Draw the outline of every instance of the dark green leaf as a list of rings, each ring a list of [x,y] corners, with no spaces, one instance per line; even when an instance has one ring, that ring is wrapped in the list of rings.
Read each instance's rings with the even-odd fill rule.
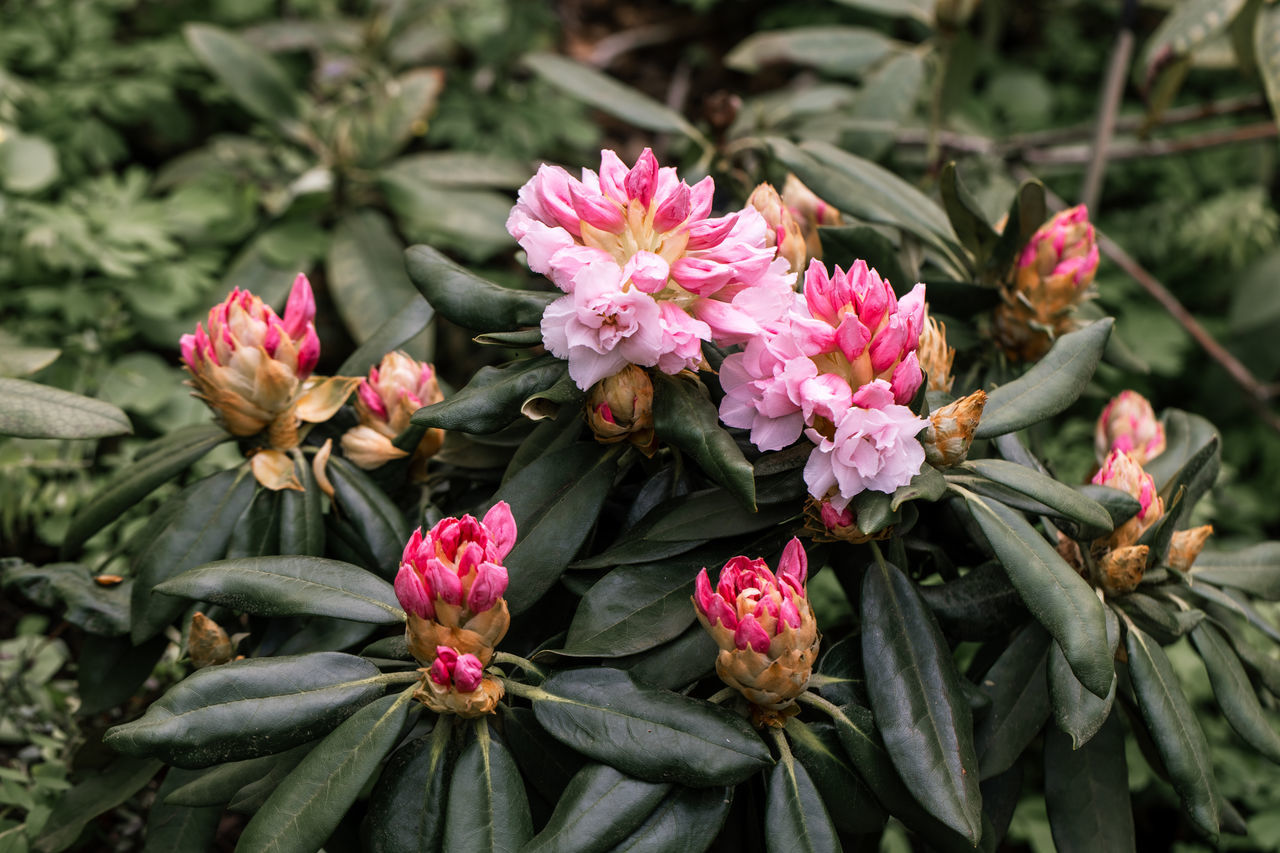
[[[452,250],[471,262],[485,261],[494,255],[514,247],[514,240],[504,226],[511,209],[511,198],[503,193],[479,189],[461,189],[424,183],[392,166],[378,173],[379,185],[400,229],[411,242],[436,245]]]
[[[1218,431],[1211,422],[1200,416],[1173,408],[1163,411],[1161,420],[1165,429],[1166,441],[1165,450],[1144,465],[1144,470],[1153,476],[1157,489],[1163,493],[1176,475],[1214,438],[1219,436]]]
[[[171,804],[166,801],[169,794],[195,777],[196,771],[189,771],[171,767],[156,794],[156,800],[149,811],[147,822],[145,853],[173,853],[177,851],[201,851],[210,849],[222,817],[222,804],[198,807]]]
[[[1142,505],[1138,500],[1122,490],[1105,486],[1090,484],[1073,487],[1086,497],[1102,506],[1110,516],[1112,528],[1118,527],[1138,512]]]
[[[862,260],[892,284],[898,293],[906,293],[901,288],[909,288],[911,284],[902,268],[898,255],[898,249],[891,240],[875,229],[864,225],[851,226],[819,227],[819,233],[823,250],[823,260],[829,267],[838,265],[847,270],[858,260]]]
[[[295,472],[304,490],[285,489],[280,491],[279,524],[279,553],[285,555],[321,556],[324,552],[325,536],[320,489],[316,481],[311,465],[303,461],[295,462]]]
[[[1045,732],[1044,752],[1045,798],[1053,840],[1058,850],[1068,853],[1079,851],[1106,851],[1118,853],[1135,850],[1135,832],[1130,804],[1123,729],[1118,719],[1112,716],[1097,730],[1096,735],[1086,744],[1073,747],[1071,737],[1051,728]]]
[[[1266,542],[1233,552],[1203,551],[1195,560],[1191,572],[1192,578],[1214,584],[1243,590],[1267,600],[1280,600],[1280,542]]]
[[[469,383],[446,400],[418,410],[411,419],[415,425],[461,431],[472,434],[484,434],[497,432],[521,417],[521,407],[530,396],[555,384],[567,370],[566,363],[548,354],[512,362],[499,368],[486,366],[477,371]]]
[[[55,853],[72,845],[88,822],[126,801],[151,780],[163,766],[160,761],[140,758],[120,758],[100,771],[94,771],[60,797],[45,823],[45,828],[31,846],[38,853]]]
[[[523,63],[549,83],[592,106],[631,125],[659,132],[678,133],[696,141],[702,141],[702,135],[677,112],[613,78],[594,69],[559,55],[548,53],[533,53],[523,57]]]
[[[1114,679],[1114,665],[1108,650],[1104,608],[1090,586],[1020,514],[997,502],[966,494],[965,498],[975,519],[1027,607],[1057,641],[1078,679],[1098,697],[1108,696]]]
[[[1188,816],[1199,831],[1216,844],[1219,831],[1218,793],[1208,746],[1199,723],[1184,694],[1165,652],[1152,639],[1130,623],[1127,627],[1126,645],[1132,682],[1138,702],[1152,739]]]
[[[1033,622],[1026,626],[1010,643],[979,683],[979,688],[991,701],[985,715],[975,729],[975,742],[979,757],[980,776],[984,780],[996,776],[1012,767],[1043,727],[1050,714],[1050,704],[1046,681],[1046,664],[1051,640],[1041,626]]]
[[[898,47],[897,43],[873,29],[849,26],[826,25],[807,27],[797,27],[758,33],[739,43],[724,59],[726,65],[735,70],[750,73],[759,72],[763,66],[784,63],[806,66],[831,75],[843,77],[857,77],[870,66],[882,60]]]
[[[733,787],[690,788],[677,785],[643,823],[608,853],[671,853],[676,850],[685,853],[698,853],[707,849],[719,833],[730,810],[734,794]]]
[[[931,502],[938,500],[946,492],[947,486],[946,479],[940,472],[926,464],[916,476],[907,484],[898,488],[893,494],[889,507],[890,511],[896,512],[901,505],[909,501],[920,500]]]
[[[184,610],[186,604],[173,598],[154,595],[155,585],[188,569],[223,557],[234,528],[256,490],[256,483],[245,467],[221,472],[192,485],[179,496],[182,505],[159,535],[139,555],[135,564],[135,577],[131,595],[132,638],[137,644],[157,634]]]
[[[594,443],[576,444],[542,458],[521,470],[500,488],[493,501],[506,500],[511,506],[519,534],[518,542],[506,558],[511,580],[506,597],[512,613],[519,614],[533,605],[558,579],[594,526],[617,470],[619,448],[605,449]]]
[[[946,635],[959,640],[985,640],[1003,636],[1026,619],[1027,615],[1020,596],[998,563],[992,561],[976,567],[957,580],[937,585],[923,586],[918,590]]]
[[[225,806],[247,785],[271,776],[278,766],[287,766],[286,774],[315,746],[315,742],[309,742],[280,753],[239,761],[221,763],[202,770],[189,771],[192,775],[186,778],[183,784],[167,794],[162,801],[175,805],[198,806]]]
[[[824,853],[843,850],[838,837],[822,799],[804,767],[785,751],[770,773],[767,782],[764,821],[765,846],[769,853]]]
[[[176,476],[219,444],[233,437],[214,424],[202,424],[185,428],[154,442],[143,449],[135,463],[120,470],[86,503],[84,508],[72,519],[62,545],[63,555],[74,553],[92,535],[165,482]]]
[[[362,835],[368,853],[437,853],[443,831],[449,782],[456,756],[452,718],[441,716],[430,734],[420,737],[392,754],[371,793],[368,812],[362,825]]]
[[[121,704],[137,693],[152,672],[169,645],[169,639],[162,635],[136,647],[127,635],[106,637],[92,635],[86,638],[78,662],[78,685],[81,703],[78,713],[87,716],[92,716]]]
[[[867,569],[862,588],[863,655],[869,697],[885,747],[907,787],[932,815],[976,844],[981,832],[981,796],[969,705],[961,689],[960,678],[939,628],[909,579],[893,566],[883,564]]]
[[[1031,498],[1050,508],[1052,513],[1080,523],[1080,539],[1094,539],[1110,533],[1112,529],[1111,517],[1105,508],[1073,488],[1017,463],[993,459],[967,461],[961,467]]]
[[[156,756],[175,766],[195,768],[279,752],[326,733],[382,692],[377,667],[360,657],[333,652],[308,655],[244,660],[199,670],[157,699],[140,719],[110,729],[103,740],[114,749],[135,756]]]
[[[429,246],[416,244],[405,251],[406,269],[411,280],[434,309],[449,320],[467,328],[482,331],[512,331],[521,327],[540,325],[544,308],[562,294],[506,288],[478,277]]]
[[[349,212],[339,220],[332,234],[326,257],[327,285],[338,311],[357,345],[368,341],[417,294],[405,271],[402,259],[403,247],[383,213],[367,208]]]
[[[696,378],[655,374],[653,410],[655,426],[659,439],[669,442],[691,456],[708,475],[735,495],[746,507],[755,508],[755,485],[752,466],[744,457],[737,444],[719,423],[718,411],[709,398],[706,388]]]
[[[1029,241],[1037,229],[1049,219],[1044,186],[1037,180],[1023,181],[1007,213],[1007,224],[993,253],[988,271],[988,276],[1001,281],[1011,269],[1020,251]]]
[[[614,668],[566,670],[549,677],[531,698],[538,721],[553,736],[586,755],[648,782],[675,782],[697,788],[738,783],[772,763],[769,751],[746,720],[718,706],[633,682],[630,674]]]
[[[395,624],[405,619],[391,584],[355,566],[343,562],[316,557],[278,556],[224,560],[195,568],[159,585],[156,590],[161,593],[220,604],[234,611],[269,617],[303,615],[328,616],[354,621],[378,624]]]
[[[1099,698],[1081,684],[1072,671],[1056,640],[1051,647],[1048,668],[1048,682],[1055,720],[1060,729],[1071,736],[1073,748],[1078,749],[1093,738],[1110,714],[1115,694],[1115,683],[1106,698]],[[1105,615],[1109,649],[1113,657],[1120,641],[1120,622],[1113,609],[1105,608]]]
[[[230,558],[254,557],[276,553],[279,549],[280,506],[281,492],[274,491],[259,487],[233,527],[225,555]]]
[[[533,826],[523,782],[511,755],[503,745],[489,736],[487,724],[481,723],[477,728],[477,736],[461,755],[450,786],[443,838],[443,849],[451,853],[516,853],[533,836]]]
[[[188,43],[198,58],[227,88],[239,103],[258,118],[294,135],[300,106],[300,99],[285,71],[273,58],[232,33],[217,27],[205,24],[189,24],[183,29]]]
[[[612,663],[619,668],[626,669],[636,680],[655,686],[673,690],[680,690],[712,672],[718,649],[714,641],[701,625],[695,623],[675,639],[658,647],[631,657],[615,659]]]
[[[366,375],[370,367],[377,365],[385,354],[402,346],[425,329],[434,317],[434,310],[421,295],[415,293],[408,299],[353,353],[339,367],[335,374],[349,376]]]
[[[566,653],[585,656],[617,657],[646,650],[676,637],[694,621],[695,615],[690,599],[693,591],[693,575],[683,566],[661,566],[653,568],[642,566],[622,566],[611,572],[591,587],[579,604],[564,644]]]
[[[554,851],[574,851],[578,853],[602,853],[623,840],[649,817],[673,788],[672,784],[644,782],[630,777],[607,765],[591,763],[582,768],[569,783],[545,828],[521,849],[521,853],[550,853]]]
[[[505,740],[519,766],[531,792],[536,790],[549,804],[558,801],[569,782],[586,763],[583,756],[554,738],[537,722],[533,709],[499,705]]]
[[[374,560],[373,569],[384,578],[392,578],[397,570],[402,553],[411,531],[400,510],[368,476],[345,459],[334,457],[328,461],[327,472],[335,491],[334,502],[338,510],[344,514],[359,534]]]
[[[1063,411],[1077,399],[1091,378],[1104,350],[1114,323],[1114,319],[1106,318],[1063,336],[1055,341],[1048,353],[1022,376],[989,392],[987,402],[975,434],[978,439],[990,438],[1020,429],[1042,421]]]
[[[1248,744],[1272,761],[1280,764],[1280,739],[1269,721],[1237,656],[1225,639],[1212,625],[1203,623],[1191,630],[1191,638],[1205,665],[1218,703],[1231,726]]]
[[[88,632],[112,637],[129,633],[129,599],[131,581],[105,588],[97,584],[86,567],[76,563],[56,563],[35,566],[14,558],[0,560],[3,586],[20,589],[22,594],[43,607],[54,609],[66,608],[64,618]]]
[[[984,266],[999,242],[999,236],[988,221],[981,208],[961,181],[954,162],[950,162],[944,167],[939,180],[940,193],[946,213],[962,245],[972,253],[978,268]]]
[[[787,720],[785,731],[794,755],[807,772],[826,805],[831,821],[841,832],[857,835],[880,831],[887,817],[886,812],[849,763],[831,724],[823,723],[803,724],[797,717]]]
[[[392,164],[395,170],[420,182],[442,186],[473,187],[491,187],[501,189],[517,189],[531,177],[528,164],[487,153],[457,150],[446,150],[414,154],[398,159]]]
[[[396,696],[387,696],[367,704],[323,739],[278,786],[244,829],[237,847],[264,853],[311,853],[321,847],[398,739],[410,708],[412,688]]]
[[[26,380],[0,377],[0,398],[3,402],[0,412],[0,434],[28,438],[87,439],[131,433],[132,427],[125,413],[110,403]]]

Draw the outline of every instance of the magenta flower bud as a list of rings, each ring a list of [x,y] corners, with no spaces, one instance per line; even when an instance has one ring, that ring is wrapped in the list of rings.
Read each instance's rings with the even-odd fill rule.
[[[316,309],[314,297],[308,278],[300,272],[296,277],[286,304],[283,325],[285,332],[295,340],[302,336],[308,327],[313,325]]]
[[[646,147],[635,165],[627,175],[624,184],[628,197],[637,201],[644,207],[648,207],[652,201],[658,180],[659,167],[656,158],[650,148]]]
[[[456,687],[460,692],[469,693],[475,691],[480,686],[484,667],[476,656],[468,653],[459,655],[453,670],[453,680]]]
[[[467,595],[466,604],[468,609],[475,614],[489,610],[502,595],[508,584],[508,574],[506,568],[500,565],[486,562],[479,565]]]
[[[431,665],[428,673],[431,680],[442,687],[449,687],[451,683],[451,678],[452,674],[449,668],[448,662],[444,656],[438,656]],[[447,647],[439,647],[442,649]]]
[[[355,464],[367,470],[376,469],[391,460],[410,457],[409,477],[417,481],[425,479],[428,459],[438,452],[444,441],[444,431],[439,429],[427,430],[412,453],[395,446],[393,440],[408,428],[411,416],[420,408],[444,400],[431,364],[421,363],[402,352],[386,353],[378,366],[371,367],[368,376],[360,382],[355,407],[359,425],[347,431],[342,438],[343,453]]]
[[[492,562],[500,562],[510,551],[516,540],[516,525],[509,505],[504,501],[498,501],[486,514],[482,523],[483,527],[488,533],[490,550],[487,555]]]
[[[1164,515],[1163,500],[1158,496],[1152,476],[1144,471],[1139,463],[1128,454],[1118,450],[1112,450],[1107,456],[1101,468],[1092,479],[1092,483],[1118,489],[1127,493],[1139,501],[1140,507],[1136,515],[1119,526],[1106,541],[1108,547],[1114,550],[1134,545],[1144,532]]]
[[[1109,402],[1100,415],[1095,431],[1095,450],[1100,464],[1104,462],[1110,451],[1117,450],[1128,454],[1141,466],[1163,452],[1166,444],[1164,428],[1156,417],[1151,405],[1143,396],[1132,390],[1125,390]]]
[[[394,587],[398,600],[405,611],[424,619],[433,619],[435,614],[432,601],[433,596],[424,576],[417,573],[409,563],[402,563],[395,578]]]

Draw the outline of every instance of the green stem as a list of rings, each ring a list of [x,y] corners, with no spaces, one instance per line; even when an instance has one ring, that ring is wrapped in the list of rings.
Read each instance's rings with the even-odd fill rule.
[[[494,653],[493,660],[500,664],[507,664],[516,666],[526,671],[534,674],[539,680],[543,680],[547,677],[544,670],[525,658],[509,653],[498,651]]]
[[[527,699],[531,701],[548,699],[555,697],[538,687],[518,682],[508,678],[500,676],[500,680],[507,692],[515,696]]]
[[[833,717],[841,717],[845,716],[842,710],[833,703],[821,696],[808,690],[797,696],[797,700],[803,704],[808,704],[823,711]]]
[[[709,698],[708,701],[714,704],[720,704],[735,696],[738,692],[735,688],[729,687],[725,687]]]
[[[370,679],[370,683],[390,684],[416,682],[422,679],[422,674],[414,670],[413,672],[387,673]]]
[[[881,550],[877,542],[873,540],[868,542],[871,548],[877,563],[877,564],[882,571],[887,571],[888,566]]]
[[[770,726],[768,731],[779,753],[779,761],[789,767],[793,764],[794,760],[783,729]]]

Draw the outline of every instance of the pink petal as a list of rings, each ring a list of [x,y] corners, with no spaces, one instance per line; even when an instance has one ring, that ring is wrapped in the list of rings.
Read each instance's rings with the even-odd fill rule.
[[[646,147],[634,166],[628,173],[624,182],[624,187],[629,198],[638,200],[642,206],[647,208],[652,200],[657,185],[659,165],[651,149]]]
[[[508,585],[508,572],[503,566],[487,562],[478,567],[476,576],[467,595],[466,606],[473,613],[480,613],[491,609],[502,596]]]
[[[295,340],[302,336],[307,327],[314,319],[316,307],[313,292],[306,274],[299,273],[296,277],[286,304],[283,323],[286,333]]]
[[[517,534],[516,524],[508,503],[504,501],[499,501],[487,512],[483,519],[482,524],[488,532],[490,544],[490,559],[496,562],[502,560],[510,551],[516,542]]]
[[[790,582],[796,591],[803,594],[803,588],[807,574],[807,554],[798,538],[793,537],[785,547],[779,565],[779,576]]]
[[[454,684],[460,692],[467,693],[475,691],[481,684],[483,673],[483,666],[480,661],[475,655],[468,653],[459,656],[453,671]]]
[[[757,620],[754,614],[747,614],[739,622],[734,634],[735,645],[740,649],[751,648],[757,652],[762,654],[768,651],[771,639],[769,635]]]

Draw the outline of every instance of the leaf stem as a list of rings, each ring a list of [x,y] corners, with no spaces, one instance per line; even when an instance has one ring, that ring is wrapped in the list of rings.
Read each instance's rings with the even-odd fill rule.
[[[387,684],[406,683],[419,681],[422,677],[421,673],[415,670],[411,672],[387,673],[370,679],[371,683]]]
[[[725,687],[711,696],[708,701],[714,704],[721,704],[731,698],[739,692],[734,687]]]
[[[540,681],[546,678],[545,670],[541,668],[527,659],[507,652],[496,651],[492,659],[499,664],[507,664],[516,666],[535,675]]]
[[[810,705],[823,711],[833,717],[843,717],[844,713],[833,703],[820,695],[809,690],[800,693],[796,699],[802,703]]]
[[[527,699],[531,701],[556,698],[539,687],[518,682],[501,675],[499,679],[507,692],[515,696]]]

